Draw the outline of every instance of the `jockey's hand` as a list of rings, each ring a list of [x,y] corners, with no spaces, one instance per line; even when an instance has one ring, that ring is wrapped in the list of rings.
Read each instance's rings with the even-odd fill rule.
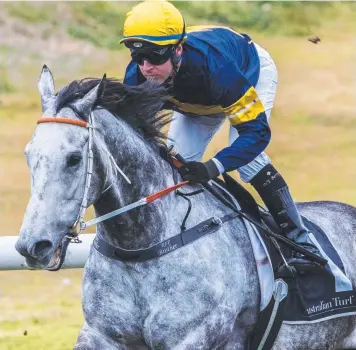
[[[179,172],[184,180],[188,181],[192,184],[205,183],[212,179],[216,178],[220,173],[218,168],[213,160],[210,160],[204,163],[202,162],[191,161],[184,164],[179,168]]]

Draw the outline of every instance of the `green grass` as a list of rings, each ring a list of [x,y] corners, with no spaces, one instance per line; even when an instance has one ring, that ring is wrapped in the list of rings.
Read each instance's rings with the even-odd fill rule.
[[[59,20],[56,15],[56,4],[52,3],[41,3],[37,4],[24,2],[25,3],[6,3],[5,7],[8,11],[10,15],[28,23],[45,23],[54,25],[58,24]]]
[[[32,317],[21,321],[13,322],[9,325],[0,324],[3,333],[10,334],[6,337],[6,341],[0,338],[0,348],[3,350],[26,350],[30,349],[43,350],[51,349],[52,350],[68,350],[72,349],[78,336],[78,331],[84,323],[80,321],[82,320],[74,321],[70,314],[64,314],[60,315],[55,315],[56,317],[61,316],[64,322],[61,322],[59,318],[53,323],[53,319],[41,320]],[[63,308],[60,305],[58,307]]]
[[[10,93],[15,92],[15,90],[14,86],[10,83],[8,78],[7,78],[5,74],[2,74],[0,73],[2,77],[2,79],[0,83],[0,94],[3,93]]]
[[[338,16],[338,6],[335,7],[333,3],[323,2],[319,3],[311,2],[290,1],[282,2],[236,2],[232,1],[228,2],[211,1],[207,2],[198,1],[192,2],[183,2],[179,1],[173,3],[190,19],[195,20],[195,19],[224,24],[238,29],[258,31],[262,31],[267,34],[272,35],[300,36],[310,34],[322,24],[322,17]],[[349,7],[355,9],[354,4]],[[191,24],[189,20],[187,24]]]
[[[0,45],[0,94],[5,93],[11,93],[15,91],[15,89],[14,85],[10,82],[9,73],[7,69],[7,66],[9,62],[12,55],[16,53],[16,49],[15,51],[11,46],[7,45]],[[1,101],[1,97],[0,95],[0,99]]]
[[[84,322],[80,306],[81,293],[80,289],[81,271],[77,270],[66,270],[55,274],[45,271],[0,272],[0,279],[2,280],[0,301],[1,305],[0,324],[0,350],[26,350],[30,349],[45,350],[68,350],[73,348],[80,329]]]
[[[75,22],[69,25],[67,30],[70,35],[75,38],[88,41],[99,47],[104,47],[113,50],[117,50],[123,47],[119,44],[119,40],[122,36],[122,23],[124,22],[126,12],[132,5],[132,3],[123,3],[117,4],[109,2],[74,2],[70,4],[71,9],[75,15]]]

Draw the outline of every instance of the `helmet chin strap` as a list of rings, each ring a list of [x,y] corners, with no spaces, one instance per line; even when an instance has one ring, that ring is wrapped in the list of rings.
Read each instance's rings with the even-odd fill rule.
[[[171,83],[178,72],[179,70],[179,64],[181,61],[181,55],[178,57],[176,53],[176,51],[179,46],[183,41],[185,34],[185,22],[183,18],[183,29],[182,34],[180,38],[176,44],[172,47],[172,51],[171,60],[173,67],[172,72],[169,77],[168,77],[164,83],[164,84],[168,84]]]
[[[165,80],[163,84],[166,85],[170,84],[171,83],[178,72],[179,70],[179,66],[180,58],[178,62],[177,61],[173,61],[173,59],[171,59],[173,67],[172,71],[168,78]]]
[[[174,78],[178,72],[179,68],[177,64],[176,66],[172,61],[173,67],[173,68],[171,73],[163,83],[160,83],[167,88],[169,88],[169,85],[171,85],[173,81]]]
[[[175,76],[178,73],[179,69],[179,64],[181,61],[181,56],[178,57],[176,53],[176,51],[177,47],[174,48],[174,53],[172,53],[172,56],[175,55],[175,57],[172,57],[171,61],[172,61],[173,68],[172,73],[171,75]]]

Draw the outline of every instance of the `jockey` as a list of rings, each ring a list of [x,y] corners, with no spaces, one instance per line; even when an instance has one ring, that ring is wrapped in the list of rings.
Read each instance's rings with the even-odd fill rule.
[[[135,86],[150,80],[170,86],[172,96],[169,107],[174,111],[168,135],[168,145],[174,143],[182,156],[188,161],[180,170],[183,179],[195,183],[204,183],[225,172],[237,170],[242,180],[253,185],[283,233],[313,253],[320,254],[317,248],[311,243],[287,184],[264,151],[270,141],[271,133],[268,123],[275,98],[277,83],[277,69],[271,57],[266,50],[257,44],[246,34],[238,33],[228,27],[212,26],[204,26],[186,27],[181,13],[168,1],[145,1],[137,5],[127,14],[124,26],[124,36],[121,41],[130,51],[132,59],[127,68],[124,83]],[[221,150],[211,159],[205,162],[200,162],[208,144],[227,117],[230,122],[229,146]],[[309,264],[310,262],[300,257],[291,261],[299,264]]]

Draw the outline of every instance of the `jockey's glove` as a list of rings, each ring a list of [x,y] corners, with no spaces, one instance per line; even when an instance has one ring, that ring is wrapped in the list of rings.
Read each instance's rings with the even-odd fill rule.
[[[205,183],[212,179],[216,178],[221,173],[213,160],[210,160],[204,163],[202,162],[191,161],[186,163],[179,168],[179,172],[183,179],[183,180],[188,181],[192,184]]]

